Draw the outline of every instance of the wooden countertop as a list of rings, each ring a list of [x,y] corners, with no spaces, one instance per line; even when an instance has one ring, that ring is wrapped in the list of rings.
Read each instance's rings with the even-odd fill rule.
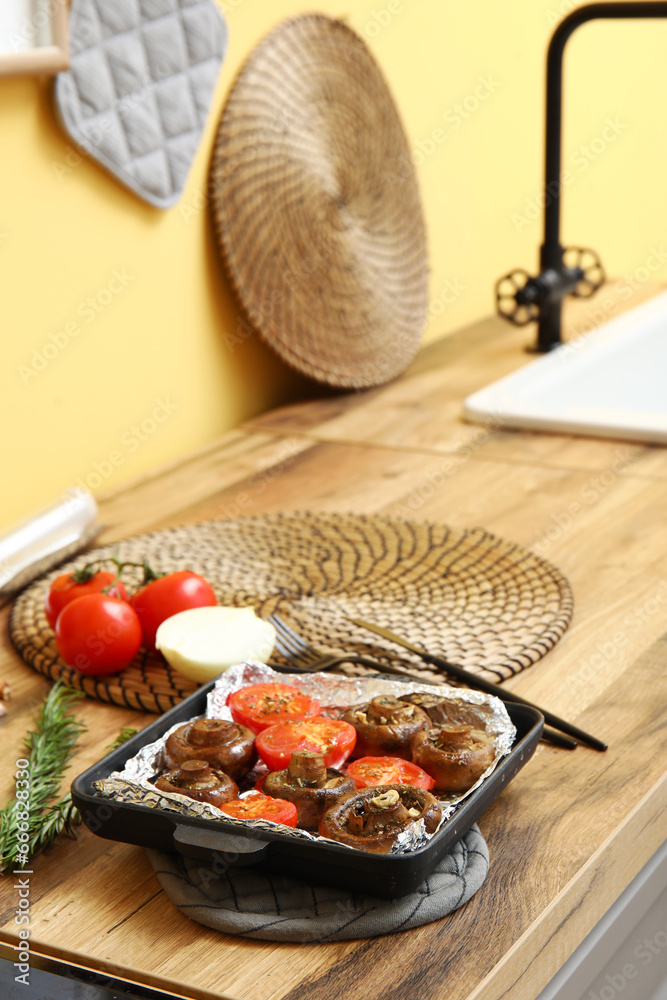
[[[507,686],[610,742],[605,755],[580,747],[574,753],[540,744],[533,759],[479,821],[491,853],[491,870],[483,887],[461,911],[423,928],[380,938],[331,944],[285,945],[224,936],[187,920],[167,900],[141,848],[105,841],[84,830],[33,861],[30,879],[30,943],[32,951],[194,998],[226,997],[241,1000],[367,1000],[368,996],[398,1000],[528,1000],[533,999],[662,842],[667,794],[664,754],[658,752],[660,727],[664,725],[667,585],[664,555],[667,451],[661,447],[478,427],[460,421],[463,397],[531,359],[522,349],[532,335],[491,318],[424,349],[404,377],[388,386],[358,394],[334,394],[264,415],[184,460],[102,498],[103,542],[169,525],[282,510],[356,511],[441,521],[456,527],[482,527],[537,551],[560,567],[573,586],[575,609],[572,627],[545,659],[509,682]],[[20,661],[7,636],[5,607],[0,652],[0,676],[11,683],[13,693],[0,734],[5,771],[2,801],[12,794],[11,772],[47,682]],[[99,759],[123,725],[144,726],[155,717],[86,700],[77,711],[89,727],[69,773],[71,778]],[[11,874],[0,879],[0,940],[15,944],[17,894]],[[585,302],[568,313],[572,329],[586,320]]]

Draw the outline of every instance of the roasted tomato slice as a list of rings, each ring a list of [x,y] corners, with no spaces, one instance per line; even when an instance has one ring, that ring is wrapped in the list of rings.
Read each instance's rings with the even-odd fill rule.
[[[255,743],[257,751],[272,772],[285,769],[289,763],[292,753],[297,750],[311,750],[323,755],[325,766],[329,768],[339,768],[351,753],[356,741],[356,731],[353,726],[341,720],[317,717],[299,721],[281,723],[267,727],[257,737]]]
[[[379,757],[367,756],[354,761],[346,768],[346,772],[355,782],[358,788],[389,784],[398,784],[409,785],[429,791],[435,784],[435,780],[419,766],[403,759],[392,757]]]
[[[290,685],[281,683],[261,683],[242,688],[229,695],[228,704],[233,720],[257,734],[271,725],[283,722],[295,721],[318,715],[320,708],[319,703]]]
[[[223,812],[235,818],[246,820],[263,819],[293,827],[296,827],[298,815],[297,808],[293,803],[286,800],[273,798],[256,791],[248,793],[244,798],[230,801],[219,807]]]

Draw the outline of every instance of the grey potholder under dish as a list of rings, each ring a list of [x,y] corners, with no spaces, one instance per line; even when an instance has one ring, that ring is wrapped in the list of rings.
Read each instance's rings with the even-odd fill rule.
[[[473,825],[436,867],[415,893],[393,900],[385,900],[328,887],[322,887],[276,875],[271,875],[248,868],[230,868],[227,873],[217,875],[201,861],[148,849],[146,853],[167,896],[190,919],[223,932],[265,940],[306,943],[372,937],[410,929],[439,919],[466,903],[482,884],[488,872],[489,860],[487,845],[477,826]]]
[[[70,70],[57,75],[55,87],[56,104],[63,126],[74,141],[133,191],[155,206],[167,209],[179,199],[199,144],[226,47],[227,35],[225,20],[213,0],[72,0],[70,19]]]

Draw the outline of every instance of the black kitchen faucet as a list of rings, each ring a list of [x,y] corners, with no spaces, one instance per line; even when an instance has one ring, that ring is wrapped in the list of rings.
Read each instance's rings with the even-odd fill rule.
[[[562,67],[565,44],[578,26],[594,19],[647,18],[667,17],[667,2],[617,2],[590,4],[577,9],[561,22],[552,35],[547,54],[545,172],[544,199],[544,238],[540,253],[540,273],[533,278],[523,269],[515,269],[500,279],[496,285],[497,313],[514,324],[521,326],[534,321],[538,322],[538,335],[535,351],[546,352],[561,343],[561,307],[564,296],[589,297],[605,282],[604,270],[596,252],[582,247],[564,248],[560,242],[562,95]]]

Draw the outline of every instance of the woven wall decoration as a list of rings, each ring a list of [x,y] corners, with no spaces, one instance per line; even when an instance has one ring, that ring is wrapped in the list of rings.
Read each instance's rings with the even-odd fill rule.
[[[311,644],[336,652],[357,651],[391,663],[393,655],[410,659],[410,670],[423,671],[426,682],[434,676],[419,658],[349,623],[348,616],[375,622],[443,657],[494,681],[502,680],[535,663],[553,647],[569,625],[573,603],[569,584],[558,570],[536,554],[482,530],[459,530],[436,524],[407,522],[378,516],[346,514],[287,513],[201,523],[138,536],[120,543],[120,558],[141,562],[146,557],[157,572],[188,568],[201,573],[213,584],[220,604],[253,607],[262,616],[276,612]],[[140,654],[128,668],[113,676],[94,678],[81,675],[60,660],[42,608],[49,583],[60,572],[115,553],[116,545],[86,553],[31,585],[15,601],[10,620],[10,637],[24,660],[45,676],[63,681],[100,700],[153,712],[166,711],[197,687],[171,670],[158,655]]]
[[[403,371],[418,349],[428,309],[428,262],[423,215],[409,145],[388,87],[364,42],[344,23],[316,13],[283,20],[252,52],[231,90],[218,129],[209,176],[210,201],[218,245],[233,288],[249,321],[285,362],[317,381],[339,388],[361,388],[385,383]]]

